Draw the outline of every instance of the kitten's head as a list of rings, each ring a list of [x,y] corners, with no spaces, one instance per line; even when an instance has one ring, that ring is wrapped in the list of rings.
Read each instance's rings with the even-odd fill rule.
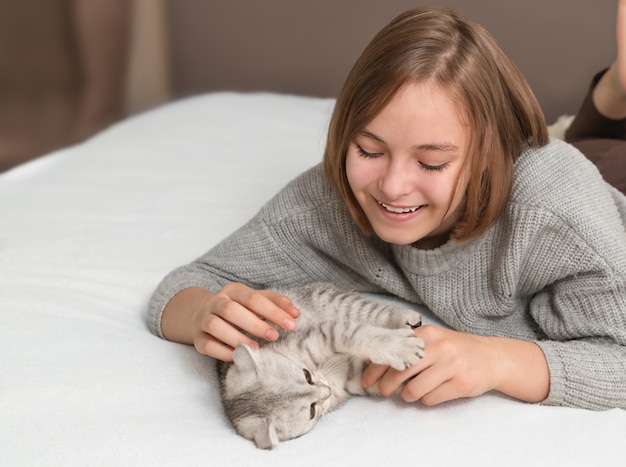
[[[235,350],[233,356],[233,365],[229,368],[224,381],[224,406],[227,414],[239,434],[248,439],[253,440],[258,448],[269,449],[277,446],[279,442],[301,436],[312,429],[322,414],[327,410],[331,392],[328,386],[316,383],[315,378],[311,371],[298,361],[266,348],[254,349],[241,344]]]

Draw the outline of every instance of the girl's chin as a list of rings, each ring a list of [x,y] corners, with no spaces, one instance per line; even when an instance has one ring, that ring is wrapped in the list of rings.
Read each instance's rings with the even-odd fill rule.
[[[374,226],[374,231],[379,238],[384,241],[388,243],[400,245],[410,245],[422,239],[424,237],[418,235],[412,234],[405,232],[391,232],[387,229],[376,229]]]

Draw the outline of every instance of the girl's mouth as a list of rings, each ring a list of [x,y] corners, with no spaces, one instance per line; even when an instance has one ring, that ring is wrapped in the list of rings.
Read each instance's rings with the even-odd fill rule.
[[[421,205],[413,207],[397,207],[391,206],[379,201],[378,204],[387,211],[391,213],[400,214],[412,213],[416,211],[422,207],[424,205]]]

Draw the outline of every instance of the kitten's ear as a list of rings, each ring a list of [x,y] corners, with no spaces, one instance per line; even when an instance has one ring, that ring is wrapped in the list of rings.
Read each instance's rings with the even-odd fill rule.
[[[237,423],[237,430],[246,438],[253,440],[258,448],[263,449],[272,449],[278,445],[279,441],[276,431],[274,422],[268,418],[264,418],[255,416],[250,416],[239,420]]]
[[[240,370],[245,371],[253,371],[257,373],[259,369],[259,366],[257,362],[257,358],[258,350],[252,348],[244,344],[239,344],[235,349],[233,355],[233,359],[234,363]]]
[[[257,447],[263,449],[272,449],[278,445],[279,441],[275,430],[275,426],[273,422],[267,419],[262,420],[258,418],[258,425],[255,431],[254,436],[254,441]]]

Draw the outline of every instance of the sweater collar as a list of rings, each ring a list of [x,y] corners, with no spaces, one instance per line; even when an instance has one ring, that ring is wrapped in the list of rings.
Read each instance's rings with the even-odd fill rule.
[[[456,268],[475,251],[483,241],[486,241],[486,236],[484,235],[477,238],[461,242],[454,240],[450,240],[444,244],[437,248],[428,250],[416,248],[410,245],[390,245],[395,259],[402,269],[407,273],[412,273],[420,275],[434,275],[443,273],[452,270]]]

